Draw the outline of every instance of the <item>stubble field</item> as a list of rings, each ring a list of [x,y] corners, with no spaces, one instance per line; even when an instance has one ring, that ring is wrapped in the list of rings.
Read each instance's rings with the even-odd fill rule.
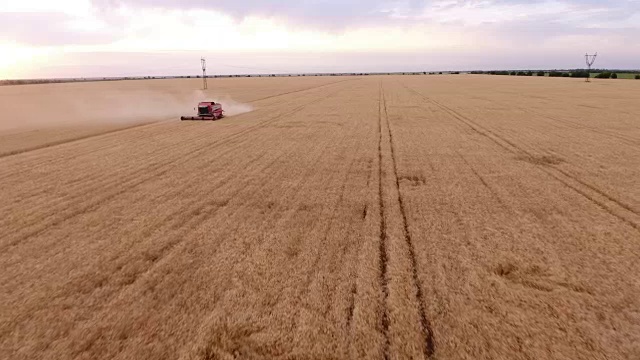
[[[640,359],[640,107],[640,85],[627,81],[582,83],[579,79],[519,78],[460,75],[450,76],[319,77],[210,80],[208,93],[198,94],[199,80],[167,80],[0,87],[0,358],[7,359],[522,359]],[[179,122],[172,113],[189,112],[201,96],[234,100],[243,110],[218,122]]]

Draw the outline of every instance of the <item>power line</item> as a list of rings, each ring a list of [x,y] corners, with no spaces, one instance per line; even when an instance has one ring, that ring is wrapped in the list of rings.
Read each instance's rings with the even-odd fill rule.
[[[276,73],[282,70],[278,70],[271,69],[252,67],[244,66],[230,65],[221,63],[218,65],[226,67],[244,69],[253,70],[266,71],[272,73]]]
[[[596,59],[597,55],[597,51],[594,55],[585,54],[585,59],[588,69],[587,68],[587,73],[586,82],[590,82],[590,74],[591,68]]]
[[[202,74],[203,82],[203,88],[204,90],[208,89],[207,79],[206,70],[206,60],[203,56],[201,59],[202,70],[203,76]]]

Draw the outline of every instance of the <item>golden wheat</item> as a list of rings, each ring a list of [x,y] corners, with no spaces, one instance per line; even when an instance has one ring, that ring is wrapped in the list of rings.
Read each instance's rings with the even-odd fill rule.
[[[3,124],[0,133],[0,358],[13,359],[332,359],[489,359],[638,358],[640,286],[634,275],[640,272],[640,128],[634,99],[640,98],[640,89],[631,81],[583,83],[575,79],[521,78],[461,75],[447,76],[323,77],[247,79],[215,79],[205,96],[230,98],[251,105],[253,111],[214,122],[181,122],[163,114],[120,122],[72,111],[63,116],[70,104],[105,98],[95,110],[108,113],[108,107],[145,106],[163,108],[159,101],[185,103],[200,83],[195,79],[0,87]],[[23,108],[36,96],[53,115],[47,122],[16,126]]]

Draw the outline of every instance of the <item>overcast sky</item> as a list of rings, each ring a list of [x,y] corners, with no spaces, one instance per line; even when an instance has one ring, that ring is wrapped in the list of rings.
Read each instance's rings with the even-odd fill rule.
[[[585,52],[600,52],[596,66],[615,68],[640,68],[640,0],[569,0],[547,1],[501,0],[246,0],[0,0],[0,78],[11,78],[198,74],[200,56],[207,56],[210,74],[251,73],[467,70],[479,69],[574,68],[583,66]]]

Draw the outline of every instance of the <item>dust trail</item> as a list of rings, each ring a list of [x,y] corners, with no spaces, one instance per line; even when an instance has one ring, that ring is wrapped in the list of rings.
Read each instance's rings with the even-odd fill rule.
[[[221,96],[219,95],[215,95],[211,96],[206,94],[203,90],[194,91],[193,96],[194,100],[192,104],[192,108],[198,101],[213,101],[222,104],[222,106],[226,116],[232,116],[250,112],[254,110],[252,105],[244,103],[239,102],[234,100],[229,96],[225,95]]]
[[[177,120],[183,115],[190,115],[195,113],[194,109],[199,101],[215,101],[221,103],[227,117],[253,111],[252,105],[237,102],[227,95],[209,95],[200,90],[185,89],[131,88],[131,83],[110,84],[67,84],[45,85],[27,88],[23,87],[4,88],[0,95],[0,110],[3,116],[0,122],[0,133],[4,134],[43,129],[79,127],[112,126],[118,127],[158,121]],[[28,96],[19,92],[29,90]]]

